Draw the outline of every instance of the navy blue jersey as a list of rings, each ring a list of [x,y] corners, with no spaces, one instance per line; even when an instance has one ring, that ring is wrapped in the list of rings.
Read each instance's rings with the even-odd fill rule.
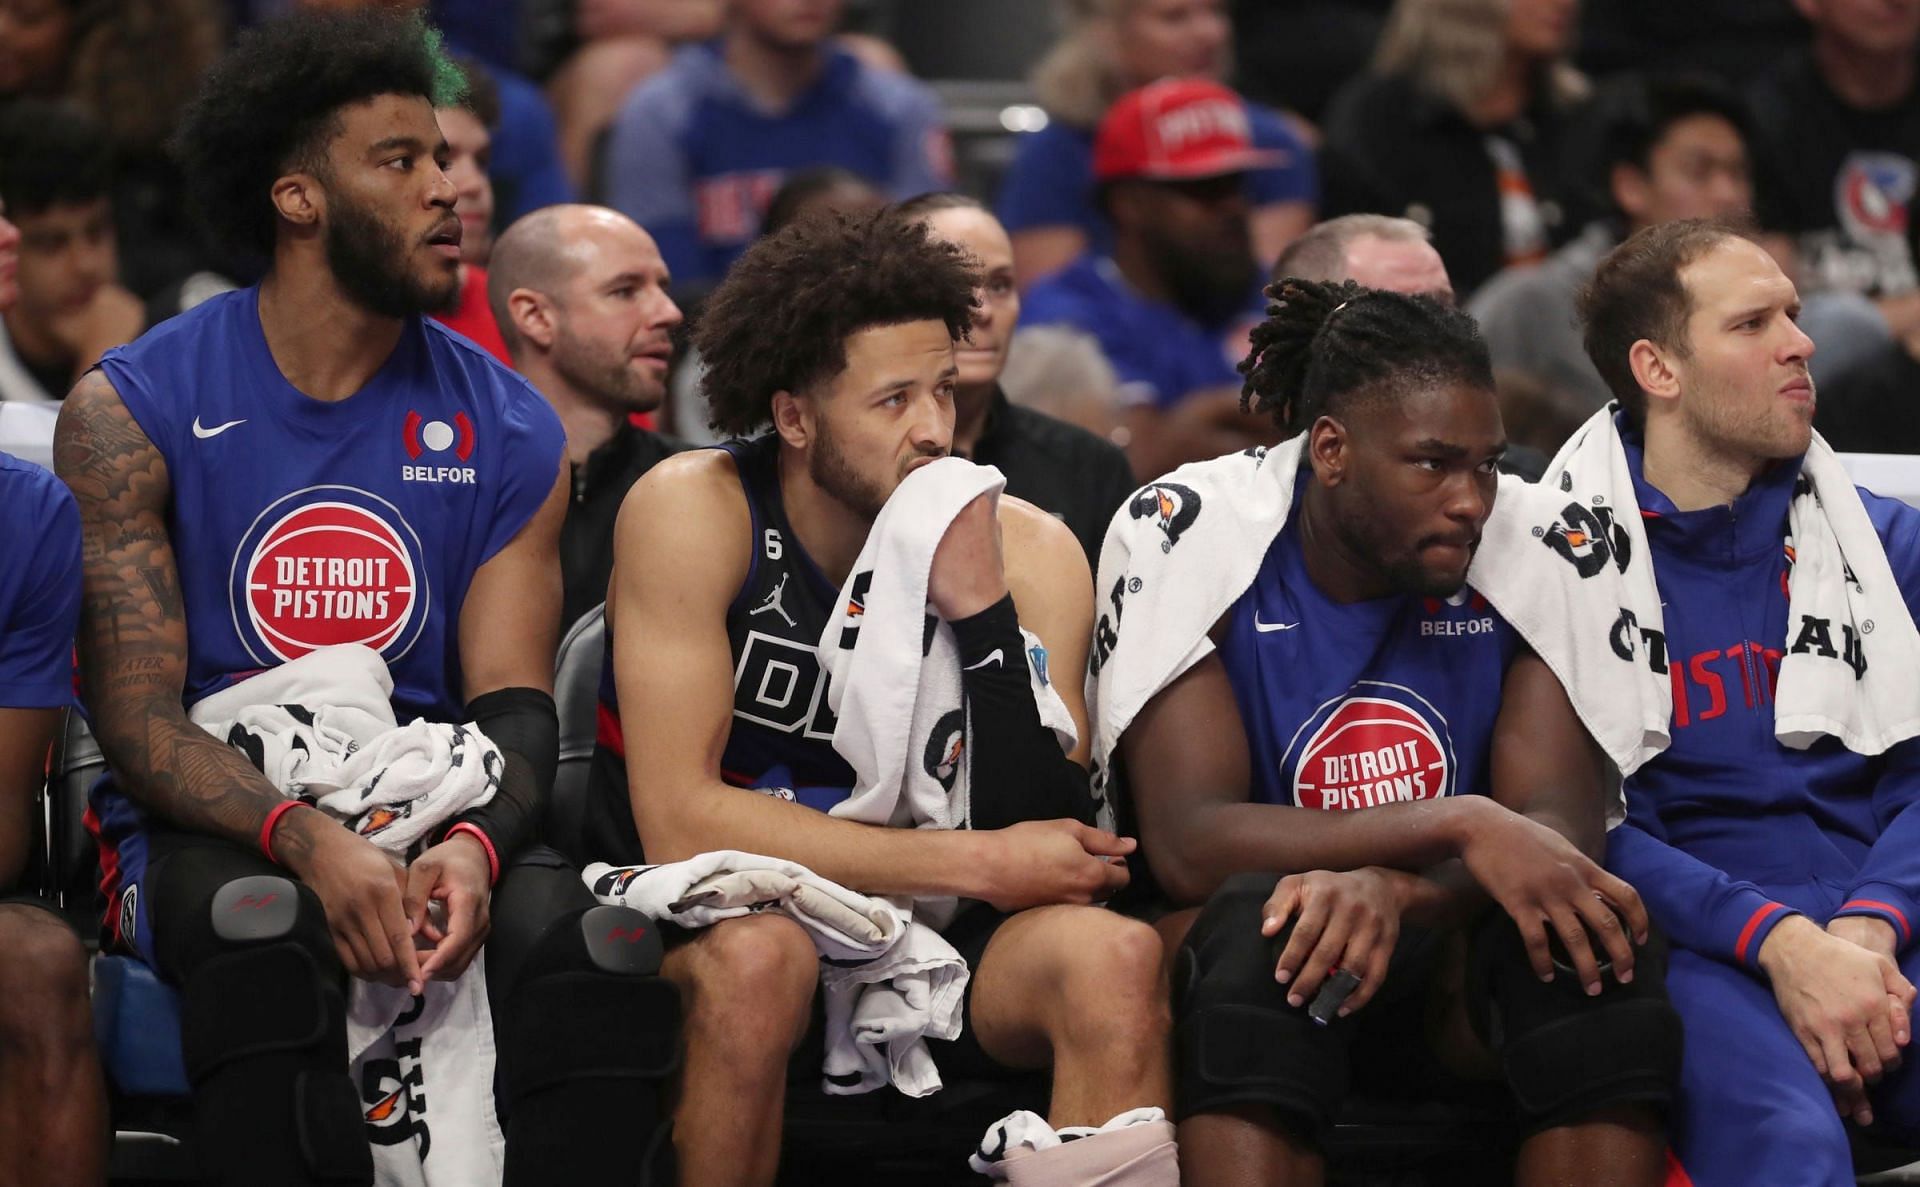
[[[781,501],[777,463],[779,438],[770,433],[750,441],[721,446],[734,458],[752,518],[751,563],[746,577],[727,610],[726,624],[733,667],[733,710],[721,763],[721,779],[736,787],[774,791],[820,811],[828,811],[851,794],[855,773],[831,743],[836,722],[827,700],[827,677],[817,659],[817,643],[837,605],[839,591],[807,554],[790,527]],[[597,856],[605,860],[638,861],[637,851],[628,848],[633,830],[612,658],[614,641],[610,631],[601,683],[601,711],[597,753],[592,776]]]
[[[1301,551],[1296,518],[1275,538],[1252,586],[1231,607],[1219,649],[1248,735],[1254,801],[1336,811],[1488,791],[1489,749],[1506,669],[1519,647],[1518,634],[1470,588],[1446,599],[1398,595],[1345,604],[1332,601],[1310,580]]]
[[[73,703],[72,645],[81,599],[81,546],[77,508],[67,487],[43,469],[0,452],[0,708],[59,708]]]
[[[465,717],[457,619],[476,571],[513,539],[538,510],[556,480],[566,441],[557,416],[536,390],[466,339],[422,317],[408,318],[393,353],[357,393],[334,403],[311,398],[289,384],[271,355],[259,318],[257,287],[215,297],[104,356],[100,367],[166,464],[171,493],[166,516],[185,608],[189,649],[183,701],[189,705],[246,676],[331,644],[360,643],[381,652],[393,680],[396,716],[446,722]],[[139,878],[144,849],[139,811],[107,781],[92,796],[109,884]]]

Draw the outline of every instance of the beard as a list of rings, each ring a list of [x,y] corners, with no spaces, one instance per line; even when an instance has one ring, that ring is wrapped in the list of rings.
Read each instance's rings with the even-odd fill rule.
[[[1221,324],[1249,307],[1260,270],[1249,243],[1233,251],[1215,245],[1202,248],[1179,242],[1153,229],[1143,239],[1153,267],[1165,285],[1175,306],[1204,325]]]
[[[613,350],[600,343],[573,335],[562,322],[556,336],[552,357],[554,369],[577,390],[588,394],[606,406],[629,412],[649,412],[659,407],[665,396],[664,385],[654,380],[652,376],[635,371],[624,348]]]
[[[345,293],[357,304],[379,316],[398,319],[414,315],[449,312],[457,305],[460,281],[456,269],[443,278],[424,279],[406,270],[417,244],[408,245],[403,233],[381,218],[373,209],[336,192],[329,192],[329,219],[325,233],[325,253],[330,268]]]
[[[811,479],[819,488],[869,524],[876,520],[890,493],[880,489],[878,485],[856,472],[839,446],[826,421],[821,419],[816,441],[808,456],[808,472]]]
[[[1373,567],[1387,587],[1398,594],[1445,599],[1457,593],[1466,585],[1467,568],[1442,570],[1429,567],[1421,559],[1426,544],[1447,542],[1440,538],[1421,539],[1410,549],[1400,549],[1382,526],[1386,520],[1366,506],[1351,509],[1333,508],[1330,518],[1333,529],[1350,555],[1363,558]],[[1478,534],[1468,548],[1469,565],[1479,544]]]

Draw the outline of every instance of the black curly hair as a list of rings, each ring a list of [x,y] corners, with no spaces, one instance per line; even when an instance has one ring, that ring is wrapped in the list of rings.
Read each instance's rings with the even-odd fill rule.
[[[710,297],[692,336],[707,367],[702,383],[715,431],[742,437],[769,423],[774,392],[803,393],[837,376],[846,367],[846,339],[864,329],[922,321],[943,321],[952,340],[962,340],[969,331],[978,276],[966,251],[932,236],[924,224],[885,210],[857,215],[833,214],[798,221],[748,247]]]
[[[1244,379],[1241,410],[1268,412],[1288,434],[1306,430],[1321,415],[1336,413],[1356,398],[1395,398],[1413,388],[1460,381],[1488,389],[1494,388],[1489,352],[1470,315],[1432,298],[1364,288],[1353,282],[1319,282],[1287,277],[1266,287],[1267,318],[1250,332],[1250,355],[1237,366]]]
[[[270,199],[271,184],[293,167],[324,174],[326,145],[340,130],[339,113],[344,106],[386,95],[421,96],[437,107],[459,102],[465,81],[419,13],[369,8],[349,11],[303,11],[248,29],[215,65],[184,115],[171,144],[199,213],[220,242],[263,259],[271,254],[278,220]]]

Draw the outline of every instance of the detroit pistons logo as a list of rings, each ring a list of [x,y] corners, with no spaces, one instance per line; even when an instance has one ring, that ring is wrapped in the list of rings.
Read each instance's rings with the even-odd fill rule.
[[[1402,685],[1362,680],[1320,706],[1296,732],[1281,763],[1283,780],[1289,776],[1295,806],[1328,810],[1347,810],[1439,798],[1453,793],[1456,763],[1445,719],[1425,699]]]
[[[425,624],[429,601],[423,551],[417,535],[393,504],[355,487],[318,486],[291,493],[261,512],[236,550],[230,582],[234,626],[250,655],[263,666],[292,660],[321,647],[357,643],[374,649],[390,662],[407,654]]]

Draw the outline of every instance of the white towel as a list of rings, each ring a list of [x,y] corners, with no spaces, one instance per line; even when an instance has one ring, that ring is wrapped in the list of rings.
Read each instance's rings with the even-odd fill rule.
[[[312,802],[375,844],[403,859],[435,825],[493,798],[503,764],[499,750],[476,727],[415,721],[401,728],[392,712],[390,674],[378,653],[357,644],[318,649],[196,702],[188,716],[197,724],[244,752],[283,794]],[[351,1071],[362,1092],[378,1182],[389,1187],[450,1187],[502,1181],[505,1143],[493,1104],[494,1044],[482,959],[452,982],[428,982],[422,994],[354,979],[346,1019]]]
[[[1016,1110],[991,1125],[968,1163],[973,1170],[998,1182],[1054,1187],[1177,1187],[1179,1180],[1174,1128],[1159,1107],[1142,1107],[1123,1112],[1099,1127],[1071,1126],[1056,1130],[1043,1118],[1027,1110]]]
[[[1666,745],[1671,706],[1662,613],[1625,453],[1611,406],[1595,414],[1556,456],[1538,487],[1527,488],[1515,507],[1495,506],[1503,528],[1497,538],[1491,521],[1473,572],[1474,583],[1517,626],[1568,687],[1590,730],[1614,753],[1602,729],[1643,731],[1642,745],[1619,767],[1627,774]],[[1788,623],[1776,694],[1775,735],[1783,745],[1802,750],[1823,736],[1833,736],[1857,753],[1875,755],[1920,732],[1920,687],[1911,677],[1920,664],[1920,638],[1863,503],[1837,456],[1816,432],[1803,461],[1789,509],[1785,546],[1791,548]],[[1543,630],[1537,640],[1519,619],[1526,612],[1546,623],[1613,621],[1603,641],[1588,631]],[[1541,542],[1570,564],[1540,566]],[[1630,684],[1615,678],[1622,660],[1629,660],[1636,677]],[[1528,516],[1512,515],[1523,502]]]
[[[1306,439],[1301,433],[1269,449],[1254,449],[1184,466],[1139,490],[1112,519],[1102,547],[1096,591],[1101,598],[1087,690],[1094,724],[1092,781],[1104,799],[1119,738],[1148,700],[1215,649],[1208,632],[1251,585],[1276,537],[1288,522]],[[1627,771],[1638,765],[1646,740],[1638,700],[1623,709],[1622,692],[1645,684],[1648,697],[1668,688],[1663,665],[1657,682],[1634,676],[1648,670],[1644,659],[1623,663],[1607,642],[1620,602],[1611,600],[1605,619],[1564,617],[1571,593],[1583,593],[1573,567],[1553,561],[1528,530],[1545,505],[1544,492],[1511,476],[1502,476],[1482,543],[1467,577],[1566,682],[1575,710],[1615,764]],[[1567,682],[1567,674],[1586,670],[1554,658],[1567,650],[1570,621],[1593,621],[1597,628],[1580,635],[1581,656],[1605,655],[1610,679]],[[1521,559],[1527,580],[1486,582],[1482,570],[1490,551]],[[1524,537],[1527,549],[1500,548],[1499,540]],[[1619,574],[1598,578],[1616,598]],[[1625,818],[1617,795],[1610,809],[1610,820]]]
[[[925,1096],[942,1086],[924,1040],[958,1038],[969,971],[957,952],[934,929],[913,921],[901,905],[849,890],[791,861],[728,850],[709,852],[680,863],[634,866],[588,865],[582,876],[599,902],[631,907],[651,917],[692,929],[751,914],[778,911],[804,926],[821,960],[826,1048],[822,1087],[830,1094],[863,1094],[889,1082],[908,1096]]]
[[[900,484],[879,515],[840,595],[841,613],[832,617],[819,642],[818,655],[828,678],[828,703],[838,718],[833,745],[855,770],[854,793],[832,809],[831,815],[876,825],[943,828],[967,827],[970,816],[971,753],[957,649],[950,626],[938,620],[926,599],[933,556],[952,521],[976,496],[998,496],[1006,481],[998,469],[947,457],[918,468]],[[1043,724],[1051,728],[1066,753],[1078,742],[1071,716],[1051,684],[1033,665],[1039,640],[1023,629],[1029,678]]]

